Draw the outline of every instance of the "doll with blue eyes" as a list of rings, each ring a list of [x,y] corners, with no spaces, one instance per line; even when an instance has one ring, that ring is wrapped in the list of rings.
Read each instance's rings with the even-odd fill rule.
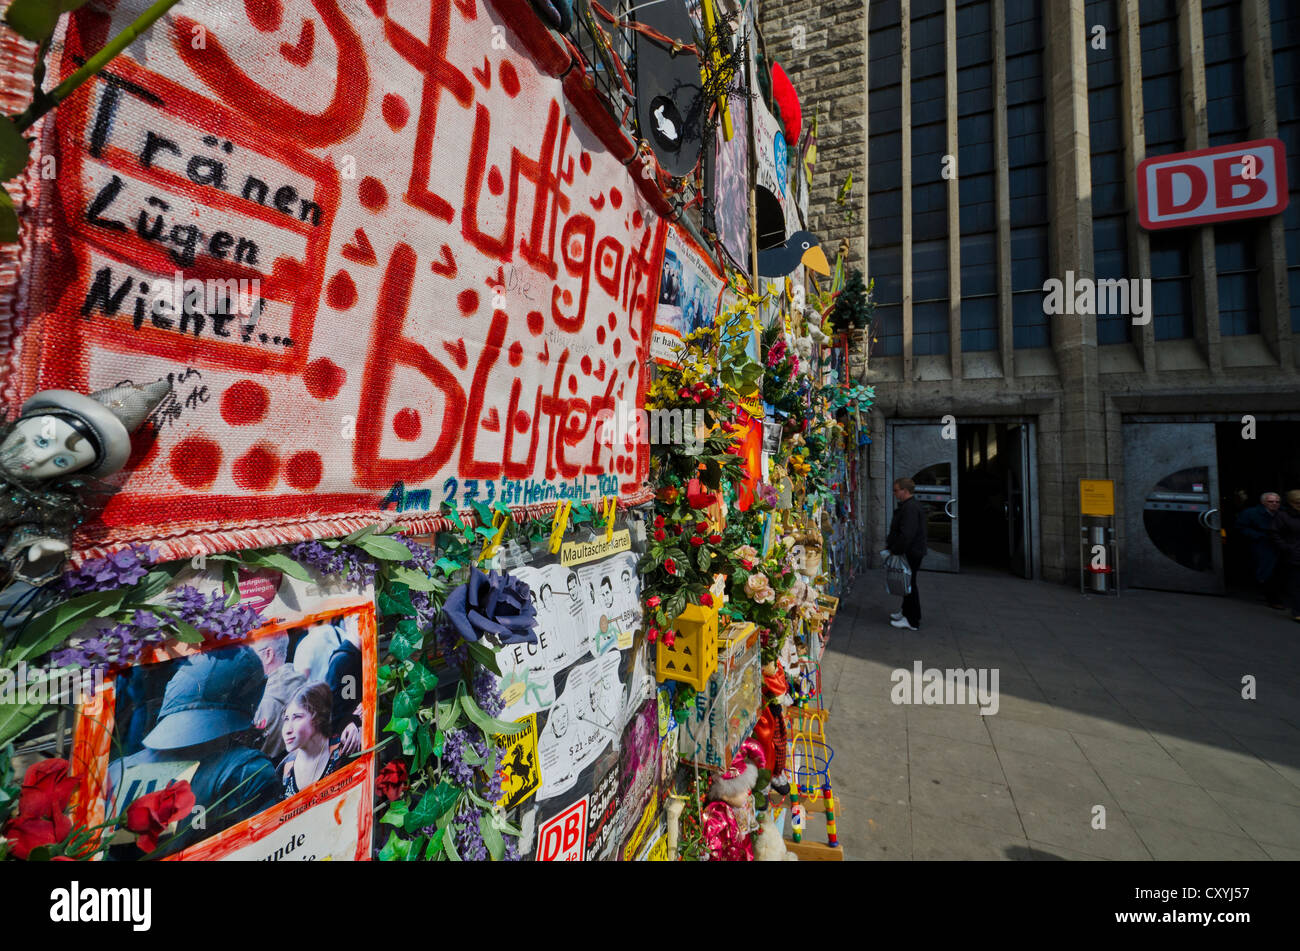
[[[73,533],[84,517],[84,492],[97,486],[96,480],[121,470],[131,453],[130,436],[155,409],[171,389],[170,378],[142,386],[126,383],[87,395],[67,390],[42,390],[26,402],[16,422],[0,428],[0,552],[0,585],[14,579],[38,586],[50,581],[62,571]]]

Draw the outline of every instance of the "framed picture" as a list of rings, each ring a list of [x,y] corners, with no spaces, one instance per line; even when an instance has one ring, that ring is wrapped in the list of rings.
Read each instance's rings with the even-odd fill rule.
[[[267,624],[238,641],[156,650],[137,665],[112,673],[98,702],[79,713],[74,744],[75,772],[84,777],[75,802],[74,821],[91,825],[124,810],[138,797],[186,780],[196,799],[193,811],[162,836],[152,857],[175,860],[362,860],[370,857],[375,753],[355,754],[374,747],[376,688],[376,621],[373,601],[369,601]],[[108,860],[136,860],[144,855],[132,842],[109,845]]]

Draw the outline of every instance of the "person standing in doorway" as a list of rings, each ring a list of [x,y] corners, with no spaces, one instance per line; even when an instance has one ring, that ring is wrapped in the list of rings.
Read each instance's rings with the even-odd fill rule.
[[[1254,577],[1270,607],[1280,609],[1284,607],[1282,590],[1285,584],[1285,567],[1280,565],[1278,554],[1270,537],[1270,528],[1281,503],[1281,497],[1276,492],[1265,492],[1260,497],[1259,504],[1245,509],[1237,517],[1235,524],[1237,531],[1249,544]]]
[[[893,494],[898,503],[893,516],[886,542],[889,553],[906,557],[912,572],[912,584],[911,593],[904,597],[901,610],[891,615],[891,626],[918,631],[921,615],[918,584],[920,563],[927,552],[926,541],[926,511],[920,501],[914,498],[915,483],[912,479],[902,478],[893,482]]]
[[[1300,622],[1300,489],[1287,491],[1285,503],[1275,514],[1269,529],[1270,537],[1278,554],[1280,564],[1278,570],[1285,573],[1289,610],[1293,620]]]

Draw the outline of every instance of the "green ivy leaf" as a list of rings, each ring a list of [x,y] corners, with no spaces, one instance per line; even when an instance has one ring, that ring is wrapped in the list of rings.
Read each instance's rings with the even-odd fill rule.
[[[434,690],[439,682],[436,674],[421,663],[415,663],[408,675],[411,684],[417,686],[426,693]]]
[[[450,577],[460,570],[462,566],[457,562],[445,557],[439,557],[435,563],[435,566],[443,570],[446,575]]]
[[[410,810],[405,820],[406,831],[410,832],[433,824],[449,810],[459,797],[459,790],[444,780],[435,787],[424,794],[417,806]]]
[[[384,861],[405,861],[411,848],[411,842],[398,836],[397,831],[393,829],[386,844],[379,852],[379,860]]]
[[[396,580],[385,586],[377,600],[379,611],[382,615],[399,615],[403,617],[414,617],[417,613],[410,599],[408,587],[404,582]]]
[[[418,770],[423,768],[433,752],[433,741],[430,728],[427,724],[422,723],[416,732],[416,750],[415,768]]]
[[[485,503],[477,501],[471,501],[470,506],[474,511],[482,526],[491,527],[493,519],[492,511]]]
[[[425,842],[425,836],[421,834],[411,841],[411,846],[403,861],[419,861],[420,851]]]
[[[395,716],[391,718],[389,723],[382,728],[383,732],[392,733],[400,735],[404,734],[410,730],[411,726],[411,720],[406,717],[399,717]]]
[[[403,800],[398,800],[391,803],[386,810],[381,820],[381,824],[389,824],[400,828],[404,826],[405,818],[409,811],[409,803]]]
[[[443,851],[443,847],[444,829],[438,829],[429,839],[428,845],[426,849],[424,857],[426,861],[434,861]]]
[[[433,754],[438,757],[442,756],[445,745],[445,736],[442,730],[437,730],[434,736]]]
[[[417,715],[419,710],[419,701],[413,698],[408,690],[403,690],[395,696],[393,704],[393,714],[394,718],[409,720]]]
[[[224,587],[227,591],[226,607],[232,607],[238,603],[241,597],[239,588],[238,573],[238,566],[234,562],[228,561],[223,564],[222,570]]]

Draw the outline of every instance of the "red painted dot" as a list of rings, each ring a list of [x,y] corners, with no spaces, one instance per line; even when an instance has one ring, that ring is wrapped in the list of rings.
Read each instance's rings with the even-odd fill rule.
[[[259,491],[267,490],[275,483],[280,463],[279,457],[270,449],[260,445],[252,448],[238,458],[233,465],[233,477],[236,484],[245,489]]]
[[[308,364],[303,373],[303,380],[308,393],[316,399],[329,400],[335,397],[346,380],[346,372],[330,359],[323,357]]]
[[[240,380],[224,391],[221,401],[220,410],[223,419],[230,425],[235,426],[259,423],[266,417],[270,403],[269,393],[263,385],[251,380]]]
[[[576,393],[578,388],[576,376],[571,374],[568,380],[568,388],[571,393]]]
[[[320,455],[312,450],[294,454],[288,461],[285,467],[284,478],[293,487],[302,490],[309,490],[314,488],[321,480],[323,473],[323,466]]]
[[[565,289],[562,294],[562,299],[565,305],[571,305],[573,301],[573,296],[571,290]]]
[[[639,228],[642,226],[644,220],[640,212],[634,209],[632,218],[634,227]]]
[[[607,322],[610,330],[613,331],[616,327],[617,321],[616,316],[613,312],[609,312],[607,318]]]
[[[499,75],[501,86],[508,96],[513,97],[517,96],[520,90],[520,84],[518,75],[512,63],[503,60],[499,68]]]
[[[528,430],[530,422],[530,417],[528,413],[522,410],[517,412],[514,418],[514,425],[516,430],[522,433]]]
[[[467,316],[477,310],[479,303],[479,296],[476,290],[470,289],[465,289],[457,296],[457,302],[462,314]]]
[[[584,151],[580,157],[580,165],[584,174],[589,174],[592,166],[592,160],[589,153]]]
[[[638,367],[637,363],[634,361],[629,364],[628,369],[629,376],[636,377]]]
[[[604,344],[606,336],[606,330],[604,326],[600,326],[598,325],[596,329],[596,336],[598,344]]]
[[[523,351],[522,344],[517,341],[510,345],[508,353],[509,362],[511,366],[519,366],[522,361],[523,355]]]
[[[398,438],[407,441],[413,441],[419,437],[422,427],[419,412],[413,408],[407,407],[399,411],[395,416],[393,422],[393,427]]]
[[[169,457],[169,466],[175,478],[185,486],[196,489],[206,489],[215,481],[221,464],[222,454],[220,446],[213,440],[204,436],[190,436],[178,443],[172,450]]]
[[[498,166],[493,165],[489,171],[488,178],[488,186],[491,194],[496,195],[502,194],[504,187],[502,175]]]
[[[326,299],[329,306],[337,310],[344,310],[353,306],[357,300],[357,292],[356,287],[351,277],[346,271],[340,270],[329,279],[326,288]]]
[[[280,28],[283,12],[280,0],[244,0],[245,13],[249,21],[261,32],[274,32]]]
[[[544,326],[544,319],[541,311],[530,311],[527,316],[527,325],[530,333],[534,336],[538,336],[543,332]]]
[[[613,351],[615,358],[619,357],[621,352],[621,338],[615,338],[613,342]]]
[[[615,188],[610,188],[609,199],[611,204],[614,209],[620,209],[623,197],[619,189]]]
[[[580,364],[584,375],[590,375],[592,368],[592,363],[590,355],[583,355]]]
[[[375,212],[381,211],[386,207],[388,198],[386,188],[378,179],[367,175],[359,184],[359,198],[363,206],[369,210]]]
[[[382,114],[385,121],[393,131],[397,131],[404,127],[409,118],[410,110],[406,101],[397,94],[389,93],[383,97],[381,107]]]

